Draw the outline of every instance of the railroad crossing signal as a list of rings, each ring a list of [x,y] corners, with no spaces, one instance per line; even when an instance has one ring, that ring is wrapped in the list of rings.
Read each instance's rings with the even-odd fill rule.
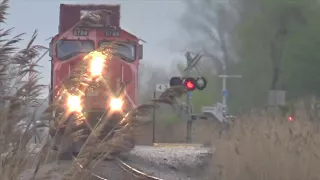
[[[169,83],[171,87],[174,86],[180,85],[184,85],[187,90],[190,91],[194,91],[195,89],[202,90],[206,88],[207,84],[207,80],[203,77],[196,78],[192,77],[180,78],[182,77],[173,77],[170,79],[170,83]]]

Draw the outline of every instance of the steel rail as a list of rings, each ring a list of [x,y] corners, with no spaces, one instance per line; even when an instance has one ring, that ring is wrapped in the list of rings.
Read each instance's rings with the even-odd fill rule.
[[[129,173],[138,178],[140,178],[144,180],[163,180],[163,179],[153,176],[149,175],[134,168],[123,161],[121,159],[117,158],[116,157],[116,162],[119,167],[125,171]]]
[[[115,158],[115,161],[118,166],[119,167],[123,170],[135,177],[144,180],[163,180],[163,179],[153,176],[147,174],[136,169],[129,165],[119,158]],[[103,177],[96,174],[86,169],[84,169],[82,165],[78,163],[77,163],[81,169],[82,169],[88,172],[93,176],[101,180],[108,180],[108,178]],[[73,156],[73,160],[77,159],[75,158],[77,157]]]

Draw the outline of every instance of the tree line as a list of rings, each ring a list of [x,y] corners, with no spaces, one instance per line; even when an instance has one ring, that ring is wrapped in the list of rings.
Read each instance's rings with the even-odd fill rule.
[[[195,106],[206,105],[206,100],[211,100],[211,104],[215,101],[221,101],[221,81],[216,74],[242,74],[242,79],[230,79],[227,84],[230,95],[228,101],[229,107],[233,112],[237,112],[255,107],[261,107],[267,104],[269,90],[286,90],[286,102],[292,102],[308,96],[319,96],[320,81],[319,77],[320,57],[319,47],[320,43],[320,20],[320,5],[318,1],[314,0],[238,0],[223,1],[213,0],[193,1],[185,1],[186,9],[180,20],[180,26],[189,36],[187,46],[190,50],[204,54],[203,66],[207,68],[205,73],[211,85],[204,93],[196,92],[193,99]],[[212,64],[208,70],[207,62]]]

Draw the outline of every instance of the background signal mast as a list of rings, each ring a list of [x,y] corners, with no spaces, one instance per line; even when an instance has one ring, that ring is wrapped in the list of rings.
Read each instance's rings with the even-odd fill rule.
[[[186,76],[182,77],[172,77],[170,80],[169,84],[172,88],[172,86],[183,85],[187,89],[188,93],[186,101],[187,106],[186,113],[188,118],[187,123],[187,131],[186,142],[189,143],[191,142],[191,134],[192,118],[191,120],[192,108],[191,101],[192,95],[192,91],[196,90],[196,89],[200,90],[204,90],[206,88],[207,84],[207,79],[202,76],[201,75],[200,71],[198,70],[196,66],[203,56],[199,53],[192,57],[190,52],[186,52],[185,56],[187,61],[187,66],[184,71]],[[200,76],[196,78],[189,75],[192,69],[196,69],[199,75]]]

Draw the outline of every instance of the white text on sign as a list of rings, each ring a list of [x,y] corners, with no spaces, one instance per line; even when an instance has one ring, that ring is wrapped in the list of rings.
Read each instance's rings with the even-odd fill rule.
[[[157,84],[156,87],[156,91],[159,92],[163,92],[171,86],[168,84]]]

